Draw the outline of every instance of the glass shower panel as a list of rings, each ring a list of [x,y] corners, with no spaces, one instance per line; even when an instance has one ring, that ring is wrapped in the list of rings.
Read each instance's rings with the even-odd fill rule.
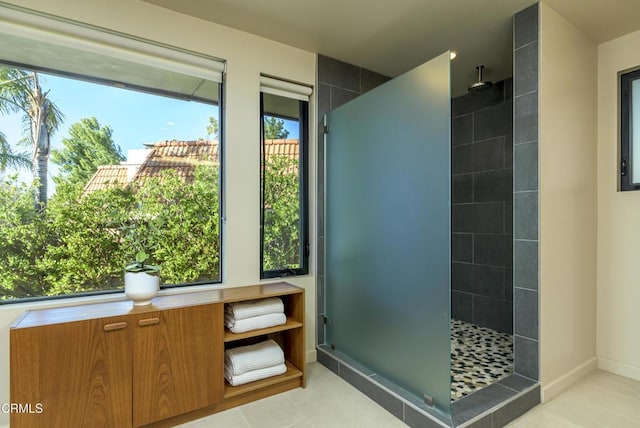
[[[329,131],[326,137],[325,180],[325,257],[327,329],[326,343],[377,373],[421,398],[425,394],[433,398],[436,408],[448,413],[450,401],[450,67],[449,53],[445,53],[425,64],[384,84],[331,112],[326,118]]]

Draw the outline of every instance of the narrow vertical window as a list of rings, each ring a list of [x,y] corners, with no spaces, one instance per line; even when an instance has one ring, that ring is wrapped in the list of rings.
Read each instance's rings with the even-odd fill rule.
[[[308,104],[311,88],[262,76],[261,82],[261,278],[268,278],[307,274],[309,250],[308,234]]]
[[[621,94],[620,98],[621,102],[621,140],[620,179],[620,190],[624,191],[629,190],[640,190],[640,69],[632,72],[626,73],[621,75]]]

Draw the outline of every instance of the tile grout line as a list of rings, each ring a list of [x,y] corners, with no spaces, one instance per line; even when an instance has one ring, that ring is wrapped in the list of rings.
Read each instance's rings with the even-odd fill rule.
[[[536,38],[535,40],[528,42],[525,44],[514,48],[514,53],[517,51],[522,49],[523,48],[528,47],[536,43],[538,43],[538,39]]]
[[[244,413],[240,407],[238,408],[242,417],[246,423],[248,427],[253,428],[254,428],[249,421],[247,417]]]
[[[540,141],[537,138],[536,139],[523,141],[521,142],[515,142],[513,143],[514,149],[516,146],[520,146],[530,144],[536,144]]]
[[[480,140],[473,140],[469,142],[462,143],[456,144],[452,144],[452,148],[455,149],[459,147],[463,147],[472,145],[476,144],[480,144],[488,142],[495,140],[506,140],[506,137],[511,136],[513,136],[513,133],[508,133],[504,134],[500,134],[492,137],[484,138]],[[536,140],[530,140],[533,141],[538,141]]]
[[[502,168],[491,169],[485,170],[475,171],[464,173],[452,174],[452,177],[459,177],[467,175],[480,174],[488,173],[493,172],[504,172],[514,169],[511,167],[504,167]],[[503,202],[505,201],[501,201],[499,202]]]
[[[538,343],[540,342],[539,339],[529,338],[531,337],[524,336],[514,333],[514,338],[519,338],[531,341]]]
[[[514,92],[514,109],[515,107],[515,100],[518,100],[516,99],[521,98],[533,95],[538,95],[539,91],[539,88],[520,94],[516,95]]]

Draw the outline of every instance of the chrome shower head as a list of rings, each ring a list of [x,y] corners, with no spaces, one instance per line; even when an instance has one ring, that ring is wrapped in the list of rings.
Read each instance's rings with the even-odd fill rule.
[[[478,81],[469,86],[468,91],[471,92],[477,92],[489,89],[493,86],[492,82],[488,81],[483,81],[483,73],[484,65],[475,66],[478,71]]]

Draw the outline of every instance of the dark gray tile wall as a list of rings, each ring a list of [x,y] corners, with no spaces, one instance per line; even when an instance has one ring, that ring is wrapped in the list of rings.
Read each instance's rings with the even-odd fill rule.
[[[538,71],[539,5],[535,4],[514,15],[514,130],[513,134],[514,168],[514,272],[513,280],[515,307],[515,336],[514,345],[515,373],[534,380],[539,380],[539,210],[538,101]],[[498,415],[498,422],[503,423],[508,420]]]
[[[318,128],[317,143],[318,147],[317,180],[317,216],[318,220],[317,253],[317,312],[318,316],[317,331],[317,344],[323,344],[325,340],[323,319],[325,314],[324,297],[324,264],[323,260],[324,250],[324,139],[322,126],[324,115],[343,104],[372,89],[389,80],[389,77],[324,56],[318,55],[317,67],[318,81],[316,97],[318,101]]]
[[[512,78],[498,83],[488,91],[469,94],[453,99],[452,108],[452,233],[452,317],[509,334],[513,334],[513,295],[511,282],[513,259],[513,217],[511,212],[513,205],[513,128]]]

